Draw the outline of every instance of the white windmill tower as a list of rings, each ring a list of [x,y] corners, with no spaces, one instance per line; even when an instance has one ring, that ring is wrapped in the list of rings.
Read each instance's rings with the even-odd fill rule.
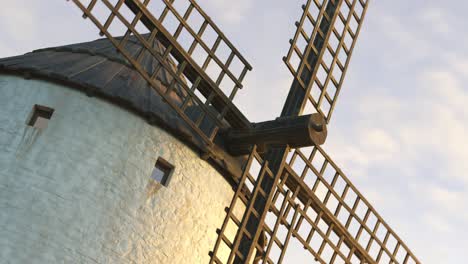
[[[326,140],[327,128],[368,4],[365,0],[308,0],[285,62],[295,77],[280,119],[255,124],[250,122],[232,102],[251,66],[194,0],[72,0],[107,38],[90,42],[40,50],[20,56],[0,60],[0,110],[4,119],[0,124],[0,195],[3,211],[0,217],[0,259],[14,263],[282,263],[290,239],[297,239],[311,255],[311,260],[323,263],[419,263],[411,252],[319,146]],[[113,33],[115,26],[128,29],[122,37]],[[269,214],[276,220],[271,227],[265,221]],[[280,228],[286,228],[285,236],[280,236]],[[294,56],[298,58],[297,66],[292,63]]]

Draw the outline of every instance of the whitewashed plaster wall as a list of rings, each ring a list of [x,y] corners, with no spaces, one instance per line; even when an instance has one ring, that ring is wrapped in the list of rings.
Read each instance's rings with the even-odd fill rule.
[[[220,227],[225,216],[224,208],[228,206],[233,194],[232,189],[222,176],[185,145],[161,129],[149,125],[141,118],[132,113],[97,98],[87,96],[81,92],[48,82],[36,80],[26,80],[20,77],[0,75],[0,263],[191,263],[207,263],[216,238],[216,228]],[[150,176],[158,157],[162,157],[175,165],[175,171],[169,186],[154,191]],[[35,103],[56,109],[47,128],[41,132],[27,126],[26,121]]]

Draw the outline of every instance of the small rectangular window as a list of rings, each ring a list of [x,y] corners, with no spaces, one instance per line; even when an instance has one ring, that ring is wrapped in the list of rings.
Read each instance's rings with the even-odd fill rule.
[[[154,169],[152,173],[151,178],[156,181],[167,187],[168,186],[174,170],[174,166],[165,160],[161,158],[158,158]]]
[[[32,113],[27,125],[30,126],[40,129],[44,129],[46,128],[48,123],[51,118],[54,111],[54,109],[44,106],[38,105],[34,105]]]

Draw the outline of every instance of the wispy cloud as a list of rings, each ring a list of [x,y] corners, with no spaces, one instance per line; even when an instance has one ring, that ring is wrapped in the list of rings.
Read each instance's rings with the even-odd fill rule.
[[[383,54],[388,58],[388,62],[393,65],[397,62],[407,61],[410,58],[417,59],[427,55],[429,49],[429,45],[420,31],[412,31],[407,24],[394,14],[391,14],[387,12],[384,12],[379,15],[377,20],[373,22],[378,23],[380,30],[383,30],[384,41],[388,43],[392,43],[392,46],[383,46],[378,48],[386,47]]]
[[[37,22],[37,17],[34,11],[36,9],[31,8],[34,4],[28,8],[24,8],[24,4],[19,1],[9,1],[2,3],[2,7],[0,10],[0,27],[6,36],[5,40],[9,38],[13,42],[18,42],[29,41],[35,38],[38,31],[36,27],[40,25]]]
[[[439,7],[428,7],[423,9],[419,15],[419,18],[422,23],[426,25],[426,28],[435,33],[440,34],[448,34],[453,32],[450,23],[450,16],[446,12],[446,11]]]
[[[222,15],[219,16],[220,18],[229,23],[236,24],[246,17],[246,13],[253,7],[253,2],[255,1],[249,0],[238,0],[234,1],[226,0],[207,0],[202,4],[210,9],[210,10]]]

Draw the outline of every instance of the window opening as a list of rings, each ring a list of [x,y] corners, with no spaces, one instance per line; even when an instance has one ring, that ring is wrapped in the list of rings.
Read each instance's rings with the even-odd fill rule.
[[[47,127],[48,123],[52,116],[54,112],[54,109],[44,106],[39,105],[35,104],[33,108],[31,116],[27,124],[29,126],[34,127],[40,129],[44,129]]]
[[[156,181],[167,187],[168,186],[173,173],[175,167],[167,161],[162,158],[158,158],[157,163],[156,161],[155,167],[152,173],[151,178]]]

